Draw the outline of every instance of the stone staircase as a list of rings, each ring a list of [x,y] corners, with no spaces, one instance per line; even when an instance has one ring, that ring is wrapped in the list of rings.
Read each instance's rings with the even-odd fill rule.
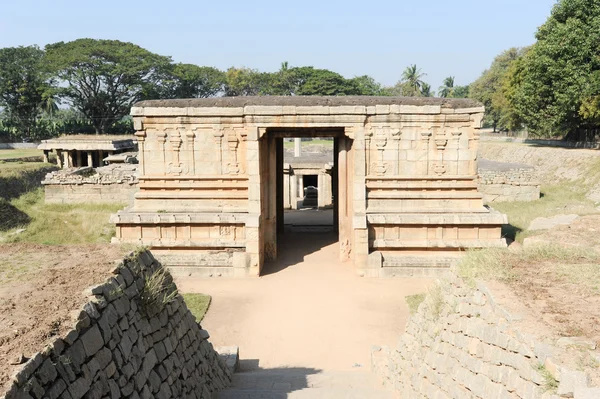
[[[387,391],[377,384],[372,374],[365,370],[347,371],[329,371],[323,372],[315,369],[297,368],[279,368],[234,373],[232,387],[214,395],[214,399],[273,399],[296,398],[327,399],[390,399],[399,397],[393,392]]]

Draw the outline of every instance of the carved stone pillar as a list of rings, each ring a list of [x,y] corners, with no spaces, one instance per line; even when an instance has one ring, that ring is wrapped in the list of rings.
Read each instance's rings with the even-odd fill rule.
[[[216,162],[217,166],[217,174],[223,174],[223,170],[222,143],[222,139],[224,135],[223,130],[222,128],[218,128],[213,131],[213,136],[215,143],[217,147],[217,153],[216,151],[217,158]]]
[[[238,156],[237,152],[239,141],[237,136],[234,131],[230,131],[227,135],[227,141],[230,157],[228,165],[228,174],[238,174],[240,170],[238,160]]]
[[[140,175],[143,176],[145,175],[145,146],[146,130],[140,130],[135,132],[135,135],[137,139],[138,145],[138,160],[140,172]]]

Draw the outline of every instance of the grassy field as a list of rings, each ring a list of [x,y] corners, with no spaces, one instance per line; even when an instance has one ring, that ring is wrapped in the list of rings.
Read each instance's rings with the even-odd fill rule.
[[[182,294],[187,306],[195,317],[197,322],[201,322],[205,315],[208,310],[211,301],[211,297],[208,295],[192,293]]]
[[[586,186],[580,182],[574,183],[564,183],[541,186],[542,197],[538,201],[523,202],[512,202],[496,203],[492,204],[493,208],[507,215],[510,225],[502,231],[505,236],[521,242],[532,233],[527,231],[529,225],[535,218],[542,217],[550,217],[559,214],[571,214],[586,215],[600,213],[593,202],[586,198]]]
[[[41,156],[43,155],[42,151],[34,148],[27,148],[23,149],[0,149],[0,160],[4,159],[8,159],[28,157]]]
[[[107,243],[114,234],[114,227],[109,221],[110,215],[123,208],[125,204],[44,204],[44,192],[41,186],[41,181],[46,173],[57,168],[53,165],[37,162],[31,163],[4,163],[0,165],[0,241],[7,242],[26,242],[55,245],[60,244]]]

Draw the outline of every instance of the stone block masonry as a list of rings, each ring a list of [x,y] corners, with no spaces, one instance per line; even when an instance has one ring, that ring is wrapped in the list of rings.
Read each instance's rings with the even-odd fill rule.
[[[452,273],[448,273],[448,279],[441,282],[429,294],[409,321],[396,349],[375,347],[372,354],[372,367],[384,384],[399,392],[403,398],[496,398],[550,399],[563,397],[586,398],[597,397],[598,388],[589,387],[588,377],[584,372],[570,370],[558,364],[553,355],[552,347],[537,340],[530,335],[521,333],[515,324],[517,319],[498,305],[488,288],[479,282],[474,289]]]
[[[137,166],[133,164],[114,164],[94,169],[86,167],[76,169],[60,170],[48,173],[42,183],[45,189],[45,203],[129,203],[138,189]]]
[[[89,300],[77,314],[75,328],[65,335],[55,340],[41,352],[36,354],[16,373],[4,399],[25,398],[76,399],[85,398],[210,398],[213,392],[223,389],[230,384],[232,371],[208,341],[209,335],[197,322],[176,290],[171,277],[148,251],[130,255],[114,269],[114,275],[104,283],[86,290]]]
[[[497,202],[530,201],[534,201],[540,199],[540,190],[541,184],[536,177],[534,168],[527,165],[498,162],[486,160],[480,160],[479,164],[477,185],[479,191],[483,196],[484,201],[488,203]]]

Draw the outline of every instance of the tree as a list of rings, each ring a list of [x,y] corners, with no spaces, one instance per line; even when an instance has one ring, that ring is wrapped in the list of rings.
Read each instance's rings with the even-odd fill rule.
[[[500,123],[506,113],[512,112],[512,105],[503,98],[504,94],[503,89],[504,81],[509,78],[509,72],[513,63],[521,57],[525,51],[525,49],[512,48],[505,51],[496,57],[492,63],[489,69],[485,70],[479,78],[471,84],[469,91],[469,96],[483,103],[486,109],[484,123],[495,130],[507,128]]]
[[[454,88],[453,97],[456,98],[465,98],[469,97],[470,90],[470,86],[468,85],[464,85],[466,86],[455,86]]]
[[[300,95],[315,95],[328,96],[351,95],[359,95],[360,91],[357,82],[345,79],[342,75],[325,69],[315,69],[311,67],[303,67],[306,69],[300,70],[296,70],[296,80],[298,85],[295,94]]]
[[[434,96],[434,92],[431,89],[431,85],[427,83],[423,82],[421,85],[421,88],[420,93],[422,97],[432,97]]]
[[[387,94],[381,85],[373,78],[367,75],[359,76],[350,79],[350,83],[356,87],[359,95],[370,96],[382,96]]]
[[[449,76],[444,79],[443,84],[439,89],[439,96],[443,98],[455,97],[454,96],[454,78],[453,76]]]
[[[172,83],[171,94],[171,98],[204,98],[213,97],[224,91],[224,86],[226,81],[226,77],[225,73],[213,67],[209,67],[205,66],[201,67],[193,64],[184,64],[180,63],[174,65],[171,74]]]
[[[14,47],[0,49],[0,106],[5,107],[3,117],[9,125],[14,126],[15,131],[20,132],[22,136],[31,138],[39,116],[45,105],[53,103],[53,88],[51,76],[43,68],[44,52],[36,46],[27,47]]]
[[[257,70],[243,67],[241,68],[230,67],[225,74],[226,81],[224,89],[226,96],[255,96],[263,94],[269,90],[271,77],[270,74],[261,72]]]
[[[170,58],[152,53],[134,44],[115,40],[79,39],[68,43],[60,42],[46,46],[48,66],[65,84],[58,93],[91,121],[97,134],[105,132],[109,126],[120,120],[130,112],[131,106],[141,98],[148,86],[155,85],[164,71],[169,68]]]
[[[405,69],[402,75],[401,88],[402,86],[402,94],[406,96],[419,96],[421,93],[421,88],[424,82],[423,83],[422,78],[426,75],[423,73],[421,73],[421,69],[417,68],[416,64],[413,64]]]
[[[514,71],[513,82],[516,86],[511,101],[531,132],[557,135],[567,133],[575,134],[580,130],[598,126],[600,122],[598,109],[600,93],[600,46],[600,2],[596,0],[561,0],[553,7],[550,17],[538,30],[536,34],[537,41],[525,56],[522,65]]]

